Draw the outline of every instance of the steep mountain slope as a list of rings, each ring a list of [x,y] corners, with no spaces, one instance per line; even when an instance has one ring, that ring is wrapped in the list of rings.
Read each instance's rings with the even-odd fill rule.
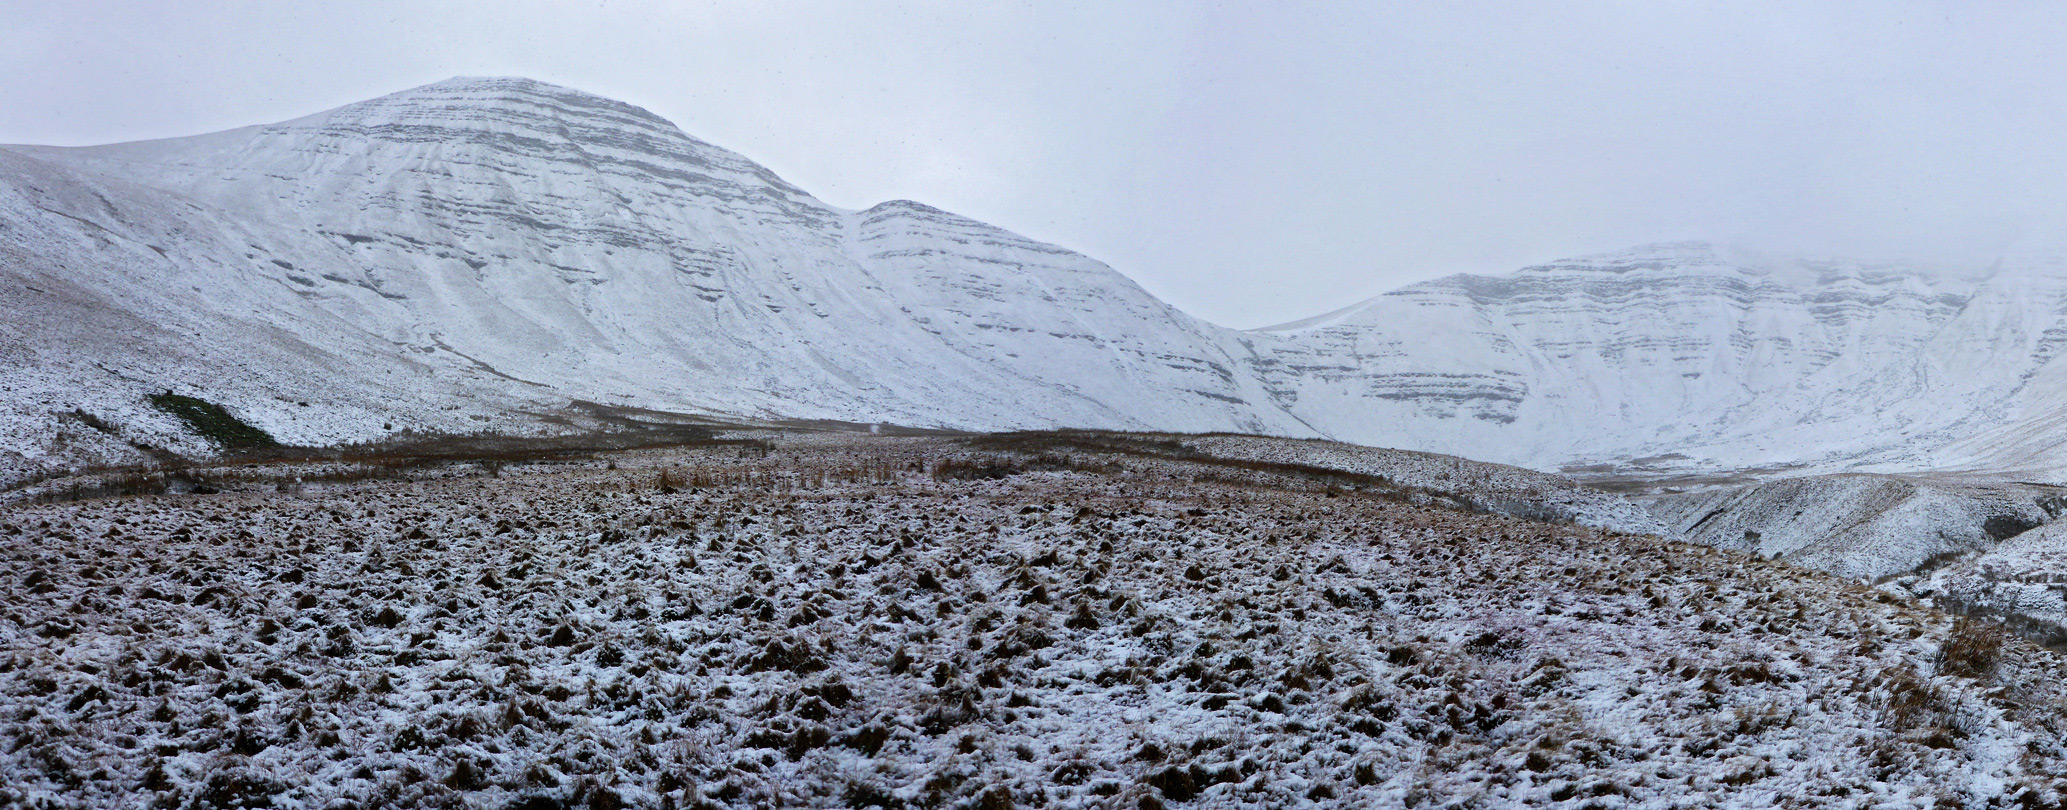
[[[94,289],[148,292],[195,265],[224,268],[201,289],[265,288],[290,343],[320,350],[339,345],[381,345],[389,361],[474,370],[517,402],[544,394],[669,409],[987,428],[1059,424],[1313,434],[1280,412],[1247,404],[1263,394],[1222,347],[1222,331],[1177,312],[1097,261],[913,203],[888,203],[859,213],[829,207],[741,157],[685,136],[671,124],[633,106],[527,80],[456,79],[279,124],[195,137],[81,149],[19,147],[4,177],[19,186],[37,173],[126,180],[161,190],[209,227],[172,230],[251,234],[193,244],[191,253],[87,283]],[[236,291],[225,299],[104,301],[91,307],[144,323],[244,316]],[[150,387],[199,387],[270,427],[263,394],[215,384],[222,374],[169,372],[150,376]],[[364,438],[434,402],[380,397],[400,413],[356,420],[323,439]],[[94,357],[39,317],[20,341],[45,353]],[[38,253],[10,265],[65,264],[74,246],[54,237],[33,240]],[[82,255],[68,264],[95,268],[125,259]],[[201,368],[223,368],[220,358],[196,360]]]
[[[286,122],[194,137],[86,148],[9,147],[0,163],[9,305],[0,393],[12,430],[0,452],[0,477],[120,456],[140,442],[198,445],[141,399],[165,388],[202,394],[291,441],[365,440],[401,428],[536,430],[572,398],[663,410],[991,429],[1059,426],[1324,437],[1542,468],[1600,465],[1651,472],[1760,468],[2010,470],[2037,480],[2067,472],[2066,410],[2067,265],[2024,257],[1964,276],[1858,263],[1744,261],[1700,244],[1661,245],[1527,268],[1507,277],[1455,276],[1407,287],[1321,318],[1243,333],[1178,313],[1099,261],[916,203],[898,200],[857,212],[829,206],[757,165],[631,105],[524,79],[454,79]]]
[[[464,354],[510,375],[581,396],[753,413],[990,427],[1052,422],[1272,429],[1289,425],[1233,406],[1243,392],[1200,327],[1096,261],[911,203],[889,203],[861,213],[831,208],[740,156],[688,137],[666,121],[630,105],[523,79],[455,79],[285,123],[200,137],[63,152],[63,159],[165,187],[258,221],[298,225],[330,242],[341,265],[364,269],[370,290],[400,303],[406,318],[366,324],[398,339]],[[316,285],[349,283],[314,272]]]
[[[210,450],[171,418],[145,405],[145,396],[168,389],[205,390],[286,441],[324,443],[383,428],[395,411],[407,411],[410,426],[431,429],[518,428],[511,415],[552,400],[500,385],[487,375],[437,358],[407,353],[317,306],[277,277],[289,263],[306,261],[305,246],[230,220],[163,192],[88,175],[0,150],[0,273],[0,410],[0,482],[33,471],[83,464],[143,461],[138,445],[149,444],[192,454]]]
[[[1985,432],[2007,413],[2043,420],[2056,414],[2043,392],[2060,388],[2044,371],[2067,332],[2067,274],[2047,263],[2020,259],[1977,278],[1944,277],[1904,268],[1832,263],[1761,264],[1726,259],[1705,244],[1660,245],[1528,268],[1508,277],[1456,276],[1407,287],[1330,316],[1266,330],[1279,338],[1259,368],[1283,406],[1336,438],[1382,445],[1404,445],[1526,465],[1654,457],[1651,466],[1662,469],[1737,468],[1859,459],[1914,468],[1930,459],[1930,451]],[[2028,438],[1947,452],[1943,463],[1993,464],[2002,454],[2028,450]]]

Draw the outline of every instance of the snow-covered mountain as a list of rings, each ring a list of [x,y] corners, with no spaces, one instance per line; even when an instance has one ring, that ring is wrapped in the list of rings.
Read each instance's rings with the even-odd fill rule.
[[[1703,243],[1652,246],[1530,267],[1505,277],[1460,275],[1407,287],[1326,316],[1273,328],[1261,372],[1280,405],[1329,435],[1363,443],[1414,447],[1521,464],[1648,461],[1656,469],[1741,469],[1864,460],[1898,468],[2059,469],[2067,460],[2046,426],[2060,419],[2067,368],[2052,363],[2067,337],[2067,267],[2056,260],[2019,256],[1980,273],[1955,275],[1857,263],[1731,261]]]
[[[2047,444],[2067,372],[2050,363],[2067,333],[2067,268],[2031,259],[1952,279],[1892,266],[1731,261],[1702,245],[1666,245],[1533,267],[1505,277],[1458,276],[1411,286],[1320,318],[1260,331],[1227,330],[1178,312],[1099,261],[916,203],[897,200],[858,212],[829,206],[757,165],[631,105],[524,79],[454,79],[286,122],[194,137],[85,148],[0,148],[0,366],[0,470],[7,474],[134,455],[133,444],[199,447],[142,397],[168,389],[213,400],[290,442],[369,440],[394,430],[536,429],[571,399],[721,415],[836,419],[978,429],[1061,426],[1322,436],[1539,467],[1639,460],[1655,468],[1962,465],[2067,470],[2067,451]]]
[[[51,452],[46,437],[76,407],[151,435],[171,426],[143,405],[141,395],[167,388],[214,398],[291,442],[367,439],[389,429],[506,427],[512,413],[574,398],[686,411],[990,428],[1078,425],[1313,434],[1279,411],[1249,407],[1263,392],[1226,352],[1223,330],[1178,312],[1095,260],[911,202],[889,202],[861,212],[832,208],[737,155],[702,142],[633,106],[527,80],[456,79],[275,125],[195,137],[81,149],[15,147],[5,156],[4,263],[14,317],[4,389],[13,452],[30,458]],[[326,365],[270,356],[361,350],[379,359]],[[175,329],[158,352],[130,337],[195,318],[209,325]]]

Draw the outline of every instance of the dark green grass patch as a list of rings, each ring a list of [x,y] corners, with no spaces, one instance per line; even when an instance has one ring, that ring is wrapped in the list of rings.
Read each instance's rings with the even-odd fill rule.
[[[198,398],[168,392],[148,396],[153,406],[182,420],[196,432],[228,449],[267,448],[278,446],[278,442],[265,431],[236,418],[220,406]]]

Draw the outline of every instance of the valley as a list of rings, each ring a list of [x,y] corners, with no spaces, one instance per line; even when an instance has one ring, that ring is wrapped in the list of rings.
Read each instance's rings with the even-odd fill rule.
[[[455,78],[285,121],[187,137],[83,147],[0,145],[0,806],[40,807],[917,808],[1412,807],[2067,807],[2067,442],[2067,258],[2014,252],[1972,267],[1758,254],[1699,241],[1661,243],[1407,285],[1326,314],[1261,329],[1232,329],[1180,311],[1097,259],[909,199],[843,209],[639,106],[527,78]]]

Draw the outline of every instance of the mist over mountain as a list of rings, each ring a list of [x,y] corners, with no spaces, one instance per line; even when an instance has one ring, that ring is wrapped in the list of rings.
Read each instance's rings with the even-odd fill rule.
[[[462,77],[292,120],[193,137],[79,148],[9,146],[0,151],[0,368],[1,460],[7,475],[141,458],[139,445],[205,453],[209,445],[145,399],[164,390],[209,400],[289,443],[369,441],[401,430],[547,432],[572,401],[748,418],[825,419],[978,430],[1057,427],[1276,434],[1434,451],[1539,468],[1609,465],[1658,473],[1724,469],[1970,468],[2049,475],[2067,467],[2067,454],[2050,439],[2067,373],[2053,361],[2067,335],[2067,264],[2041,256],[2006,259],[1987,272],[1955,276],[1889,263],[1737,260],[1701,243],[1655,245],[1524,268],[1506,276],[1461,275],[1408,286],[1324,316],[1256,331],[1223,328],[1180,312],[1097,260],[909,200],[854,211],[827,205],[760,166],[634,106],[533,80]]]

